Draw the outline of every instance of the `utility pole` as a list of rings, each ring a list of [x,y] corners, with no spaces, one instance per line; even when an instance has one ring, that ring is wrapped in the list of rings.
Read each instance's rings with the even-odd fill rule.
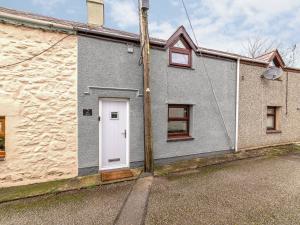
[[[139,4],[140,26],[140,43],[142,50],[143,75],[144,81],[144,168],[145,172],[152,173],[154,169],[153,156],[152,130],[152,125],[151,104],[151,98],[150,79],[149,74],[150,76],[150,70],[149,66],[150,60],[150,47],[148,29],[148,20],[149,0],[139,0]]]

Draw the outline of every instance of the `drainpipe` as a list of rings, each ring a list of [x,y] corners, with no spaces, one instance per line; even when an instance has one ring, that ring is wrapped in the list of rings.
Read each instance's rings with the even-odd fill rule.
[[[235,147],[235,152],[238,152],[238,147],[239,129],[239,95],[240,77],[240,65],[241,57],[229,55],[225,53],[218,53],[217,55],[226,57],[237,60],[237,64],[236,77],[237,75],[236,84],[236,111],[235,113],[236,117],[235,124],[236,122],[235,133],[235,144],[234,149]],[[265,63],[265,62],[257,60],[243,58],[243,60],[248,61],[250,61],[260,63]],[[212,53],[212,52],[208,50],[204,50],[200,48],[196,51],[202,53]]]
[[[237,58],[237,68],[236,75],[237,73],[236,88],[236,120],[235,137],[235,152],[238,152],[238,146],[239,130],[239,94],[240,78],[240,58]]]

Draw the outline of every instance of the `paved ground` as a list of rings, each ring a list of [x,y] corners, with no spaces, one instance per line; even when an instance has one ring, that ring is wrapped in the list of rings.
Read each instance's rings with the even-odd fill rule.
[[[300,224],[300,154],[291,154],[290,155],[268,159],[254,159],[238,161],[219,166],[210,167],[196,171],[194,173],[171,176],[167,178],[158,178],[154,181],[148,205],[148,211],[146,221],[146,225],[163,224],[182,225],[186,224],[190,225],[213,224],[240,224],[255,225],[272,224],[285,225]]]
[[[110,185],[84,190],[77,192],[70,192],[46,197],[23,200],[2,204],[0,206],[0,224],[3,225],[76,225],[82,225],[86,224],[90,225],[99,224],[108,225],[113,224],[114,220],[115,219],[134,183],[135,182],[126,182],[117,184]]]
[[[212,166],[166,177],[158,177],[154,179],[148,201],[147,212],[143,214],[146,225],[171,224],[171,225],[216,224],[258,225],[269,224],[287,225],[300,224],[300,154],[293,153],[287,156],[276,157],[264,159],[253,159],[238,161],[217,166]],[[0,204],[1,215],[0,220],[0,225],[37,224],[73,225],[96,224],[106,225],[113,224],[120,212],[126,208],[125,199],[128,203],[132,194],[127,198],[136,182],[126,182],[122,183],[60,194]]]

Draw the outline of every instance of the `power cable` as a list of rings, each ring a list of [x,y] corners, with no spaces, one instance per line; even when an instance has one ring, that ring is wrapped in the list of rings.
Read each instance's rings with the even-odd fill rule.
[[[184,0],[182,0],[182,2],[186,15],[190,26],[194,37],[195,41],[197,45],[197,47],[199,47],[198,40],[197,39],[192,25],[189,14],[188,15],[188,11],[185,4]]]
[[[205,72],[206,75],[209,81],[210,87],[212,91],[214,98],[215,101],[222,120],[222,123],[226,132],[227,137],[230,147],[230,148],[234,149],[230,135],[225,122],[224,117],[220,108],[218,101],[213,84],[213,83],[209,75],[206,64],[205,63],[204,58],[201,52],[201,51],[202,50],[198,51],[202,60],[200,61],[202,61]],[[197,44],[197,48],[199,48],[199,46],[196,35],[195,34],[192,23],[191,22],[189,14],[184,1],[185,0],[181,0],[189,23],[191,29],[196,43]]]
[[[37,54],[33,55],[33,56],[28,58],[15,63],[5,65],[1,66],[0,65],[0,69],[1,69],[17,65],[23,63],[27,61],[29,61],[43,54],[53,48],[58,44],[64,40],[65,39],[74,34],[68,34],[46,49]]]

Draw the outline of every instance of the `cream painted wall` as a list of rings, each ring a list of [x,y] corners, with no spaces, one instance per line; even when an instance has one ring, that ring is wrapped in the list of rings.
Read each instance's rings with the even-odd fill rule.
[[[15,186],[73,177],[77,175],[77,82],[77,36],[71,35],[47,52],[29,61],[13,66],[5,68],[0,68],[0,116],[6,116],[6,161],[0,161],[0,187]],[[67,34],[4,24],[0,23],[0,67],[9,64],[21,61],[46,49],[65,36]]]
[[[265,68],[252,65],[241,64],[240,79],[240,100],[239,123],[239,149],[245,149],[272,145],[283,144],[300,141],[300,73],[285,72],[280,80],[275,81],[262,79],[260,76],[265,70]],[[279,106],[278,115],[278,122],[280,133],[266,134],[267,106]]]

